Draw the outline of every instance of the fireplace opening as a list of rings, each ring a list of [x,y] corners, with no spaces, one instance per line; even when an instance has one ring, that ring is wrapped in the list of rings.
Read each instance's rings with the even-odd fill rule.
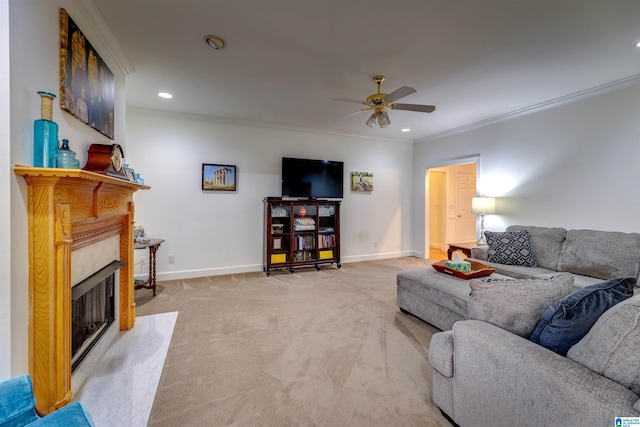
[[[114,261],[76,285],[72,287],[72,315],[71,319],[72,335],[72,373],[79,365],[104,334],[115,319],[115,272],[126,263]]]

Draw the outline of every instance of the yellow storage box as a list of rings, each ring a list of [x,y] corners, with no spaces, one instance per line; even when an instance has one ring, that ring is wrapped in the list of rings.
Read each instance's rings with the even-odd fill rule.
[[[271,263],[282,263],[286,262],[286,254],[282,253],[283,254],[272,254],[271,257]]]
[[[330,249],[328,250],[323,250],[319,251],[319,258],[322,259],[329,259],[334,258],[333,252],[334,251]]]

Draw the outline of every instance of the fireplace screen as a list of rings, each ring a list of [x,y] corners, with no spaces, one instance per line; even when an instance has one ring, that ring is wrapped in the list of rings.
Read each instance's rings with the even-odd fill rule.
[[[77,367],[101,337],[115,318],[115,273],[124,263],[115,261],[88,278],[76,285],[72,289],[72,316],[71,320],[72,332],[72,371]]]

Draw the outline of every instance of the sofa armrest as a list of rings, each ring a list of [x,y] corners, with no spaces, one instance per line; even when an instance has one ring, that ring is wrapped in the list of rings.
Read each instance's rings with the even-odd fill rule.
[[[609,425],[616,416],[639,417],[640,413],[633,407],[639,397],[623,386],[543,347],[493,325],[478,320],[468,320],[455,323],[452,331],[454,340],[454,387],[453,394],[455,411],[454,418],[459,425],[489,426],[502,425],[554,425],[559,420],[570,420],[572,425]]]
[[[471,248],[471,257],[469,258],[474,258],[481,261],[487,261],[488,259],[488,246],[479,246],[477,247]]]
[[[432,337],[430,342],[428,355],[430,364],[443,376],[450,379],[453,375],[453,354],[454,350],[453,331],[447,331],[435,333]]]
[[[4,381],[0,383],[0,425],[14,426],[25,425],[38,419],[39,418],[35,410],[35,398],[33,392],[33,385],[31,379],[28,375],[23,375]]]

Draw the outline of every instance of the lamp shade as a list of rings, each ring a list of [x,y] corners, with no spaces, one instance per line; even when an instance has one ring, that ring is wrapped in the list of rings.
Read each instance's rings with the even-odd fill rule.
[[[379,113],[378,114],[378,123],[381,128],[384,128],[390,125],[390,120],[388,114],[385,109]]]
[[[366,125],[370,127],[373,127],[376,121],[376,120],[378,113],[373,113],[371,117],[366,121]]]
[[[472,197],[472,203],[471,210],[473,214],[479,214],[483,215],[488,214],[495,214],[495,198],[487,197]]]

